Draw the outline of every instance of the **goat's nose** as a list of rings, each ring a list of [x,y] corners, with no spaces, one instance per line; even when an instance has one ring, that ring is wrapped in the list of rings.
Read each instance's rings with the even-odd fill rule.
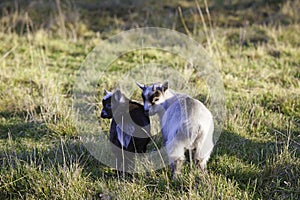
[[[144,110],[145,115],[149,116],[149,110]]]
[[[147,111],[148,113],[150,108],[149,103],[144,103],[144,111],[146,112]]]
[[[100,117],[101,116],[103,118],[104,118],[108,115],[107,114],[104,109],[103,111],[102,109]]]

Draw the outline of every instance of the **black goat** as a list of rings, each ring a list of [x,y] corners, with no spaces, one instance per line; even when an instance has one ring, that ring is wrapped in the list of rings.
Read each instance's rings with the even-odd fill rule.
[[[105,89],[105,95],[102,100],[103,108],[101,112],[101,118],[105,118],[112,119],[110,129],[110,135],[109,140],[115,145],[112,145],[112,150],[115,156],[116,160],[116,168],[121,171],[127,170],[132,166],[134,153],[146,153],[147,145],[150,141],[150,120],[148,116],[144,114],[144,109],[142,105],[129,99],[117,89],[115,92],[110,92]]]

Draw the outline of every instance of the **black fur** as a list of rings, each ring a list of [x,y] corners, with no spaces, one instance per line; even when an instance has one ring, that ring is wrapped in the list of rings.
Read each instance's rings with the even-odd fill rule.
[[[112,119],[110,129],[110,135],[109,140],[114,144],[112,149],[116,157],[117,165],[118,169],[122,164],[124,162],[125,169],[131,166],[129,165],[133,159],[132,154],[125,152],[140,153],[145,153],[147,149],[147,146],[150,141],[150,120],[148,116],[144,114],[144,109],[142,105],[136,102],[130,100],[121,93],[117,91],[112,94],[112,96],[102,101],[103,107],[101,114],[101,118],[107,118]],[[128,146],[129,147],[123,147],[118,139],[117,132],[117,125],[122,126],[121,121],[123,120],[123,124],[130,123],[134,125],[135,130]],[[120,102],[117,100],[120,96],[116,97],[115,95],[119,95],[121,94],[124,101]],[[124,151],[124,160],[121,152],[122,147]],[[127,134],[125,131],[123,134]]]

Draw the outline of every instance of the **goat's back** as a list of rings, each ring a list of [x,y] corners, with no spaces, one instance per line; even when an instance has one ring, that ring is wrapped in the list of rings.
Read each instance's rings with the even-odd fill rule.
[[[209,131],[213,124],[213,120],[211,112],[204,106],[204,104],[197,100],[186,95],[179,94],[175,96],[176,100],[168,107],[163,116],[162,120],[163,134],[163,138],[166,140],[170,140],[175,137],[183,141],[188,140],[189,142],[193,142],[197,138],[201,137],[201,134],[210,134]]]
[[[145,127],[150,125],[150,121],[149,116],[145,115],[144,109],[142,105],[138,103],[133,101],[129,101],[129,113],[132,120],[135,124],[141,127]]]
[[[142,152],[146,152],[147,145],[150,141],[150,121],[149,116],[145,115],[144,110],[142,105],[138,103],[130,100],[126,107],[120,105],[115,112],[118,112],[118,119],[117,120],[113,117],[111,124],[110,131],[110,141],[121,149],[121,144],[118,139],[117,132],[117,126],[121,127],[129,126],[133,127],[134,131],[130,133],[126,133],[126,130],[123,131],[123,134],[131,136],[130,143],[125,149],[126,151],[142,153]],[[124,121],[119,119],[124,115]],[[127,118],[130,117],[130,119]]]

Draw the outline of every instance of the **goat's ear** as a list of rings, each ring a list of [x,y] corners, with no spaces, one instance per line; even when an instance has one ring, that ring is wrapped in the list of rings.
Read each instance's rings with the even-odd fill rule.
[[[136,81],[137,86],[141,88],[140,89],[144,90],[145,86],[146,85],[140,84],[140,83]]]
[[[165,92],[168,88],[168,81],[165,81],[162,85],[162,91]]]
[[[104,89],[104,95],[112,94],[112,92],[108,91],[109,90]]]
[[[121,103],[125,103],[126,100],[124,95],[122,94],[120,90],[116,90],[115,94],[114,92],[114,97],[117,102]]]

